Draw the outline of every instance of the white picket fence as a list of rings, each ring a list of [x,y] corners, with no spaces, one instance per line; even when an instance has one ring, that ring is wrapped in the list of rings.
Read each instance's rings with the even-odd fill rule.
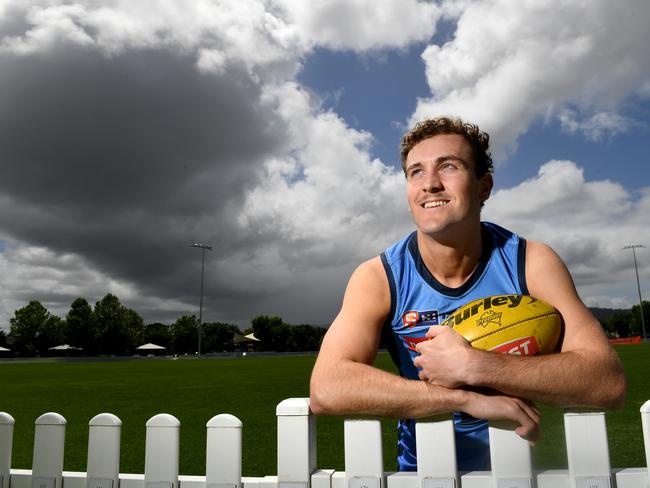
[[[58,413],[45,413],[36,420],[32,470],[11,469],[11,460],[14,420],[9,414],[0,412],[0,488],[119,488],[178,488],[488,488],[649,488],[650,478],[647,468],[611,469],[604,412],[568,411],[564,416],[568,470],[533,471],[529,444],[512,432],[512,426],[497,422],[489,426],[492,472],[457,473],[452,420],[449,416],[416,424],[417,436],[418,472],[384,473],[380,420],[344,420],[345,472],[316,468],[316,418],[310,414],[308,399],[294,398],[282,401],[277,407],[277,475],[261,477],[241,477],[242,422],[230,414],[215,415],[207,424],[206,475],[202,476],[179,475],[179,420],[168,414],[156,415],[146,422],[145,474],[122,474],[119,469],[121,420],[112,414],[101,413],[89,421],[89,432],[87,472],[63,472],[66,420]],[[641,407],[641,413],[646,459],[650,459],[650,400]]]

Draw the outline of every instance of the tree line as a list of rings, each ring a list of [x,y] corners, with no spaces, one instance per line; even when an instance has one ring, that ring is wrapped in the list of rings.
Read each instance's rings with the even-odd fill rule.
[[[617,310],[612,314],[605,318],[601,318],[600,321],[605,331],[609,337],[622,338],[626,337],[643,336],[642,328],[641,309],[640,305],[636,305],[628,310]],[[646,333],[650,334],[650,302],[643,300],[643,316],[645,320]]]
[[[159,323],[144,324],[142,317],[135,311],[123,305],[115,295],[107,294],[92,307],[85,298],[79,297],[73,301],[64,319],[50,313],[39,301],[34,300],[16,311],[10,321],[9,334],[0,329],[0,346],[7,347],[20,356],[43,356],[51,354],[50,348],[64,344],[82,349],[84,355],[132,355],[138,346],[150,342],[165,347],[168,353],[179,354],[194,354],[198,348],[199,321],[195,315],[183,316],[170,325]],[[252,332],[259,341],[254,346],[256,350],[285,352],[318,350],[326,329],[309,325],[291,325],[284,323],[280,317],[263,315],[253,318],[250,327],[243,331],[236,325],[217,322],[203,323],[202,330],[202,353],[228,352],[246,348],[243,336]],[[628,310],[617,310],[599,319],[608,337],[628,337],[642,335],[640,306],[636,305]],[[650,322],[650,302],[644,300],[643,307],[645,320]],[[650,332],[650,323],[646,323],[646,332]]]
[[[7,347],[19,356],[43,356],[52,354],[50,348],[65,344],[81,349],[83,355],[130,355],[135,353],[138,346],[149,342],[165,347],[168,353],[179,354],[195,354],[198,348],[199,322],[195,315],[182,316],[170,325],[159,323],[144,324],[142,317],[135,311],[123,305],[115,295],[109,293],[92,306],[85,298],[79,297],[73,301],[65,317],[61,318],[51,313],[38,300],[32,300],[25,306],[15,311],[14,316],[10,318],[9,334],[0,329],[0,346]],[[255,343],[255,349],[265,351],[314,351],[319,349],[325,329],[310,325],[291,325],[284,323],[280,317],[270,316],[260,316],[253,319],[250,327],[243,331],[236,325],[217,322],[203,323],[201,329],[202,353],[234,351],[248,347],[243,336],[252,332],[259,341]]]

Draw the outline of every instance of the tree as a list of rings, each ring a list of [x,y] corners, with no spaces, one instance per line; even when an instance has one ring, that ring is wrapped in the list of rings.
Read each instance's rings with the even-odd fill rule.
[[[73,301],[66,317],[66,342],[73,346],[82,348],[86,354],[94,354],[97,350],[98,334],[91,306],[85,298],[79,297]]]
[[[144,324],[142,318],[134,311],[123,306],[115,295],[108,294],[95,304],[93,314],[97,328],[99,348],[98,353],[124,355],[132,353],[142,340],[143,336]]]
[[[37,300],[31,300],[29,304],[15,311],[14,317],[10,318],[10,335],[14,343],[14,347],[17,352],[24,355],[34,355],[40,352],[46,351],[48,347],[56,346],[51,342],[59,339],[58,335],[61,330],[61,321],[58,317],[54,316]]]
[[[0,347],[5,347],[8,345],[7,340],[7,335],[3,329],[0,329]]]
[[[160,323],[153,323],[145,325],[144,334],[143,343],[153,343],[164,347],[169,350],[172,342],[172,334],[170,326]]]
[[[128,353],[133,353],[135,348],[144,343],[144,332],[145,328],[143,318],[136,312],[129,308],[124,308],[123,312],[124,316],[126,333],[128,340]]]
[[[49,314],[50,315],[40,328],[37,340],[37,348],[40,355],[45,355],[49,353],[49,348],[61,345],[65,343],[65,322],[57,316]]]
[[[608,318],[603,320],[602,323],[604,329],[609,337],[630,337],[631,312],[626,310],[626,311],[617,312]]]
[[[176,320],[171,328],[172,334],[172,348],[173,352],[181,354],[184,353],[193,353],[198,350],[198,318],[193,314],[192,316],[183,316]]]
[[[642,325],[640,311],[641,309],[639,305],[636,305],[632,307],[630,315],[631,315],[631,335],[637,336],[643,334]],[[645,323],[646,333],[650,335],[650,315],[650,302],[645,300],[642,302],[643,306],[643,314]]]
[[[209,352],[219,352],[234,351],[234,340],[235,334],[239,334],[240,332],[239,328],[235,325],[223,323],[208,323],[203,325],[203,346],[203,350]]]
[[[300,351],[318,351],[323,337],[327,329],[304,324],[302,325],[292,326],[293,341],[295,345],[295,350]]]
[[[278,329],[283,323],[281,318],[276,316],[259,316],[254,318],[251,323],[255,337],[260,341],[259,346],[260,350],[266,351],[279,350],[275,349],[278,339],[276,335],[279,331]]]

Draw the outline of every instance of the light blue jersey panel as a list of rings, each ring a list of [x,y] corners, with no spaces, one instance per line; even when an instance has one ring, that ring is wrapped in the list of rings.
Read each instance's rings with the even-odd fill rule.
[[[402,376],[411,379],[418,379],[418,371],[412,361],[417,355],[415,345],[422,340],[429,327],[440,324],[457,308],[476,299],[502,294],[528,294],[525,279],[525,240],[513,233],[492,223],[484,222],[482,226],[483,236],[483,252],[477,268],[468,280],[460,288],[449,288],[438,282],[426,268],[419,253],[415,231],[380,254],[388,277],[391,293],[391,312],[386,324],[387,342],[392,357]],[[461,471],[490,469],[489,448],[487,422],[457,411],[454,415],[458,467]],[[413,471],[417,469],[416,462],[415,421],[406,419],[398,422],[398,462],[400,471]]]

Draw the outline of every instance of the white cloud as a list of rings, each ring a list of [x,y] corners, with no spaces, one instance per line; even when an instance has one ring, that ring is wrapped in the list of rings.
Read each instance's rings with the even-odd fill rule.
[[[497,157],[512,148],[534,120],[546,120],[565,113],[566,108],[578,107],[587,121],[572,130],[579,129],[590,137],[601,137],[612,130],[619,131],[627,129],[630,125],[612,124],[622,101],[631,95],[647,92],[646,84],[650,73],[650,58],[642,40],[647,36],[647,20],[650,16],[650,3],[644,0],[634,0],[619,4],[605,0],[566,2],[558,0],[550,2],[513,2],[505,0],[471,2],[460,16],[454,39],[442,46],[430,45],[422,55],[432,96],[419,102],[411,120],[442,114],[459,115],[475,122],[491,134]]]
[[[632,194],[617,183],[609,180],[585,181],[582,168],[572,161],[550,161],[540,167],[538,175],[512,188],[497,191],[488,201],[484,210],[484,218],[498,223],[519,233],[527,238],[544,242],[554,248],[567,264],[585,301],[592,306],[629,306],[637,302],[633,277],[633,263],[629,252],[621,249],[634,241],[650,243],[650,230],[646,224],[650,203],[650,188],[646,188],[637,194]],[[640,275],[647,281],[650,277],[650,265],[641,262]]]
[[[9,320],[17,309],[22,307],[32,300],[40,300],[50,312],[64,318],[73,300],[78,297],[85,297],[92,305],[106,294],[111,293],[119,297],[122,303],[139,311],[156,311],[160,314],[171,310],[175,315],[180,310],[186,310],[188,314],[194,312],[194,306],[177,300],[164,300],[151,296],[143,296],[134,284],[110,276],[97,270],[81,256],[73,253],[57,253],[44,247],[31,245],[21,242],[9,241],[0,255],[0,274],[3,284],[0,296],[0,328],[9,330]]]
[[[331,0],[316,2],[288,0],[195,0],[188,2],[154,0],[97,2],[39,1],[26,5],[20,0],[10,0],[4,3],[4,15],[24,16],[29,28],[26,32],[7,37],[0,43],[0,50],[24,55],[49,49],[58,42],[69,42],[80,45],[94,46],[107,55],[114,55],[129,49],[169,47],[193,55],[202,69],[223,70],[228,63],[242,64],[262,77],[290,79],[299,68],[300,57],[318,45],[330,48],[360,51],[385,48],[403,48],[415,41],[426,41],[434,34],[437,21],[444,11],[434,3],[409,0],[397,3],[391,0]]]
[[[628,131],[631,126],[638,125],[633,120],[616,113],[606,112],[599,112],[584,120],[580,120],[579,115],[573,110],[567,109],[560,112],[557,116],[560,122],[562,129],[569,133],[574,134],[579,131],[588,139],[595,142],[602,140],[606,136],[611,137]]]
[[[443,10],[433,2],[419,2],[415,0],[402,0],[398,2],[391,0],[336,0],[309,2],[301,0],[275,0],[277,4],[287,11],[292,22],[296,27],[307,44],[316,44],[336,49],[364,50],[388,47],[405,47],[415,41],[427,41],[434,34],[438,18],[443,14]]]
[[[323,267],[343,263],[351,266],[378,253],[405,229],[404,223],[409,221],[404,196],[403,175],[378,160],[371,160],[368,154],[369,134],[351,129],[333,112],[322,112],[310,99],[308,93],[292,82],[282,86],[270,88],[266,94],[267,103],[274,105],[289,126],[288,158],[268,160],[259,182],[247,196],[239,221],[244,228],[254,231],[260,239],[273,243],[271,247],[261,248],[260,260],[268,260],[267,254],[277,246],[273,253],[284,258],[288,266],[302,269]],[[282,240],[269,237],[282,235]],[[395,204],[404,200],[403,207]]]

